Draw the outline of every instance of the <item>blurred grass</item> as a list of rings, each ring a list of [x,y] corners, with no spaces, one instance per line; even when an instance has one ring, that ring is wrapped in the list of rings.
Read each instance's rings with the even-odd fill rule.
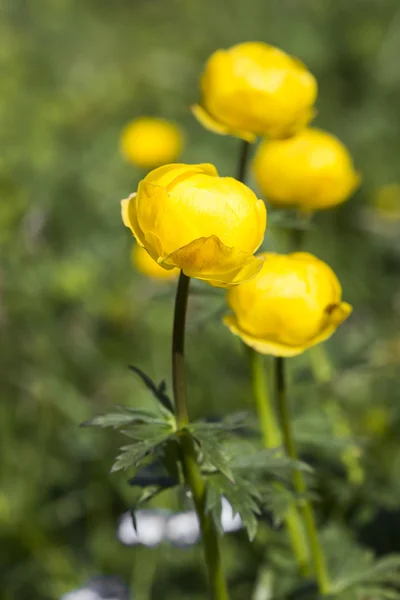
[[[396,0],[292,0],[215,3],[210,0],[34,0],[0,0],[0,362],[0,423],[1,463],[0,530],[1,600],[20,598],[50,600],[83,583],[87,577],[101,572],[121,575],[135,587],[138,599],[148,597],[153,568],[158,570],[152,598],[181,599],[198,583],[197,598],[205,598],[204,575],[199,567],[200,551],[125,549],[115,539],[116,519],[130,505],[131,493],[124,476],[107,474],[119,440],[99,432],[79,429],[80,422],[114,404],[146,405],[151,400],[125,365],[133,362],[158,380],[169,376],[169,351],[173,290],[149,283],[133,272],[130,263],[131,237],[121,224],[119,201],[133,191],[142,174],[122,161],[118,149],[119,132],[127,120],[144,113],[178,120],[188,131],[184,162],[214,162],[222,174],[234,174],[238,140],[214,136],[201,128],[187,109],[198,96],[198,78],[206,57],[215,49],[253,38],[275,44],[303,59],[318,78],[320,89],[316,124],[338,135],[349,147],[363,176],[363,187],[347,205],[318,216],[305,246],[334,267],[343,283],[345,298],[355,306],[354,316],[327,345],[343,371],[336,389],[359,434],[361,417],[378,406],[387,410],[389,427],[381,437],[369,439],[367,501],[397,505],[399,461],[397,389],[400,354],[390,340],[397,339],[400,320],[398,228],[390,237],[366,230],[361,219],[366,203],[381,185],[399,180],[400,126],[400,77],[397,69],[400,33],[400,14]],[[192,298],[188,339],[190,404],[192,417],[226,413],[249,404],[249,387],[239,345],[221,324],[217,313],[223,304],[222,292],[213,298]],[[235,598],[249,597],[255,574],[254,550],[239,536],[223,542]],[[296,404],[299,411],[318,411],[321,391],[312,387],[306,355],[295,361],[295,378],[302,380]],[[287,248],[286,231],[271,226],[266,246]],[[379,350],[384,364],[373,363]],[[356,360],[367,366],[349,369]]]

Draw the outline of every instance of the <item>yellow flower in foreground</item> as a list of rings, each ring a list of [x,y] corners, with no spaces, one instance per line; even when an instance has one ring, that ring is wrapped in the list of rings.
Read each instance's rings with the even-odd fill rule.
[[[209,164],[197,165],[174,164],[161,167],[148,174],[139,184],[137,193],[122,201],[122,213],[124,224],[131,229],[139,244],[145,248],[156,262],[166,269],[179,268],[188,276],[206,280],[217,286],[235,285],[253,278],[261,269],[263,258],[252,256],[263,241],[266,224],[266,211],[264,203],[245,185],[230,177],[219,177],[215,167]]]
[[[314,77],[301,62],[279,49],[260,42],[248,42],[234,46],[227,50],[219,50],[212,54],[207,63],[200,82],[201,92],[201,103],[192,108],[194,115],[208,129],[220,134],[230,134],[252,142],[257,135],[267,135],[273,138],[287,137],[307,125],[314,115],[313,107],[317,94],[317,84]]]
[[[378,214],[383,219],[389,221],[396,221],[400,220],[400,185],[396,183],[392,183],[381,187],[373,199],[372,203]]]
[[[339,281],[329,266],[309,253],[300,252],[286,255],[271,253],[264,253],[265,262],[259,275],[251,281],[229,291],[227,300],[234,314],[225,317],[224,322],[234,334],[239,336],[248,345],[260,353],[278,356],[293,356],[301,353],[308,348],[330,337],[336,329],[349,315],[352,309],[348,303],[341,301],[342,290]]]
[[[158,118],[142,117],[131,122],[124,128],[121,135],[120,144],[122,154],[128,161],[141,168],[150,169],[177,160],[183,149],[183,134],[180,128],[175,124],[166,120]]]
[[[176,269],[167,270],[163,268],[156,262],[153,259],[146,250],[142,246],[135,244],[132,249],[132,262],[134,267],[140,272],[146,276],[154,280],[171,281],[177,278],[180,272]]]
[[[344,145],[334,136],[321,130],[313,128],[306,128],[295,136],[286,140],[263,141],[260,145],[254,160],[254,172],[257,183],[265,196],[271,204],[281,207],[296,207],[307,212],[322,209],[330,208],[347,200],[359,185],[360,179],[354,168],[350,154]]]

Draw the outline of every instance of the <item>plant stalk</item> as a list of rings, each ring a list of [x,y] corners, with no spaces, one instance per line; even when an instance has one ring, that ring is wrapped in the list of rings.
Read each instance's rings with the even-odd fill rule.
[[[305,530],[307,534],[310,549],[319,590],[322,595],[329,594],[330,586],[330,582],[326,566],[325,559],[318,535],[313,509],[307,498],[307,487],[303,473],[296,469],[293,473],[293,482],[295,490],[299,497],[298,505],[303,517]],[[277,357],[275,360],[276,376],[276,383],[278,406],[282,427],[284,443],[288,456],[294,460],[298,460],[292,429],[289,406],[287,400],[285,374],[285,362],[283,357]]]
[[[238,161],[236,179],[241,182],[245,183],[247,172],[247,168],[250,150],[251,144],[247,141],[241,139],[240,144],[239,160]]]
[[[268,383],[265,370],[264,357],[250,347],[246,347],[248,351],[252,381],[253,395],[261,427],[264,446],[267,448],[274,448],[281,445],[282,441],[282,437],[278,425],[268,388]],[[304,530],[297,507],[292,504],[288,509],[285,515],[285,524],[293,551],[301,573],[302,575],[307,576],[309,569],[309,552]]]
[[[211,513],[206,513],[206,486],[197,463],[195,451],[192,442],[185,429],[189,422],[186,398],[186,388],[184,354],[184,344],[186,317],[190,283],[190,279],[181,271],[176,295],[174,317],[172,353],[172,367],[173,389],[175,404],[177,429],[180,434],[181,444],[181,454],[184,474],[186,482],[192,494],[201,529],[204,554],[213,600],[229,600],[226,582],[223,572],[218,535]]]

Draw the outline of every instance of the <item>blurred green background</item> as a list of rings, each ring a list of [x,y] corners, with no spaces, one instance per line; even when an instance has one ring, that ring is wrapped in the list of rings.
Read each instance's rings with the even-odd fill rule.
[[[79,423],[115,404],[146,406],[153,402],[127,365],[133,362],[157,380],[169,377],[173,285],[152,283],[134,272],[129,261],[132,238],[121,222],[119,201],[134,190],[143,174],[122,160],[119,151],[119,133],[128,120],[141,115],[162,116],[179,122],[186,129],[187,141],[183,162],[214,162],[222,174],[234,174],[239,141],[205,132],[187,109],[198,97],[198,80],[205,60],[214,49],[253,39],[275,44],[302,59],[319,80],[317,125],[337,135],[350,148],[364,185],[346,205],[317,216],[305,247],[330,263],[343,283],[345,299],[354,305],[354,314],[327,345],[339,372],[329,391],[338,401],[354,435],[362,438],[365,483],[355,486],[347,483],[337,448],[326,443],[333,432],[332,419],[323,409],[327,386],[313,384],[306,354],[292,361],[293,395],[299,421],[315,442],[303,445],[312,460],[321,459],[322,521],[329,528],[332,521],[344,525],[378,553],[400,548],[392,520],[386,533],[371,526],[380,510],[396,510],[400,500],[399,388],[400,340],[400,222],[386,220],[372,204],[379,187],[399,180],[400,130],[400,12],[397,0],[227,0],[34,0],[0,0],[0,442],[1,446],[0,527],[0,600],[53,600],[95,574],[116,574],[131,584],[138,600],[206,598],[206,587],[199,546],[188,550],[161,547],[156,550],[123,547],[116,539],[116,520],[133,502],[125,474],[108,475],[120,439],[103,431],[80,429]],[[221,415],[250,406],[250,388],[240,346],[221,323],[224,304],[223,291],[192,295],[187,344],[191,416]],[[234,599],[250,598],[258,567],[259,546],[251,548],[242,532],[224,539],[223,547]],[[272,218],[265,246],[285,250],[289,245],[283,219]]]

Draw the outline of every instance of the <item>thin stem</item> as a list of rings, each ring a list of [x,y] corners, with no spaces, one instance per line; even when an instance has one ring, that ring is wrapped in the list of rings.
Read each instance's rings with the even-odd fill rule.
[[[190,278],[181,272],[178,284],[175,304],[173,333],[172,356],[172,365],[173,387],[175,403],[177,428],[181,438],[181,454],[185,479],[187,484],[191,490],[202,533],[202,540],[205,558],[213,600],[229,600],[227,588],[223,572],[217,531],[214,522],[210,513],[206,513],[206,486],[197,463],[195,450],[185,428],[189,421],[186,398],[186,389],[184,355],[184,341],[186,317],[190,282]]]
[[[247,171],[248,160],[251,146],[250,143],[244,140],[240,140],[240,146],[239,159],[238,161],[236,179],[244,184],[245,182]]]
[[[264,446],[267,448],[273,448],[281,445],[282,441],[282,437],[277,422],[275,413],[269,392],[263,356],[251,348],[246,346],[248,353],[250,365],[254,401],[260,422]],[[292,548],[301,572],[304,576],[308,574],[309,558],[309,552],[303,526],[296,506],[292,505],[288,509],[285,516],[285,523]]]
[[[254,401],[260,422],[264,445],[268,448],[273,448],[281,445],[281,437],[268,389],[268,384],[266,376],[264,361],[262,355],[251,348],[247,346],[249,357]]]
[[[300,470],[294,470],[293,475],[293,483],[296,491],[299,497],[299,508],[303,516],[305,529],[307,533],[316,576],[320,593],[325,596],[329,593],[330,583],[323,552],[319,539],[312,506],[306,497],[307,493],[307,486],[303,474]],[[286,385],[284,368],[285,364],[282,357],[275,358],[276,376],[276,382],[278,406],[282,425],[284,443],[288,456],[294,460],[298,460],[292,429],[289,408],[286,395]]]
[[[172,369],[173,389],[176,411],[177,424],[179,429],[183,428],[189,421],[186,399],[186,383],[184,357],[185,328],[189,291],[190,279],[182,271],[180,274],[175,301],[172,350]]]

